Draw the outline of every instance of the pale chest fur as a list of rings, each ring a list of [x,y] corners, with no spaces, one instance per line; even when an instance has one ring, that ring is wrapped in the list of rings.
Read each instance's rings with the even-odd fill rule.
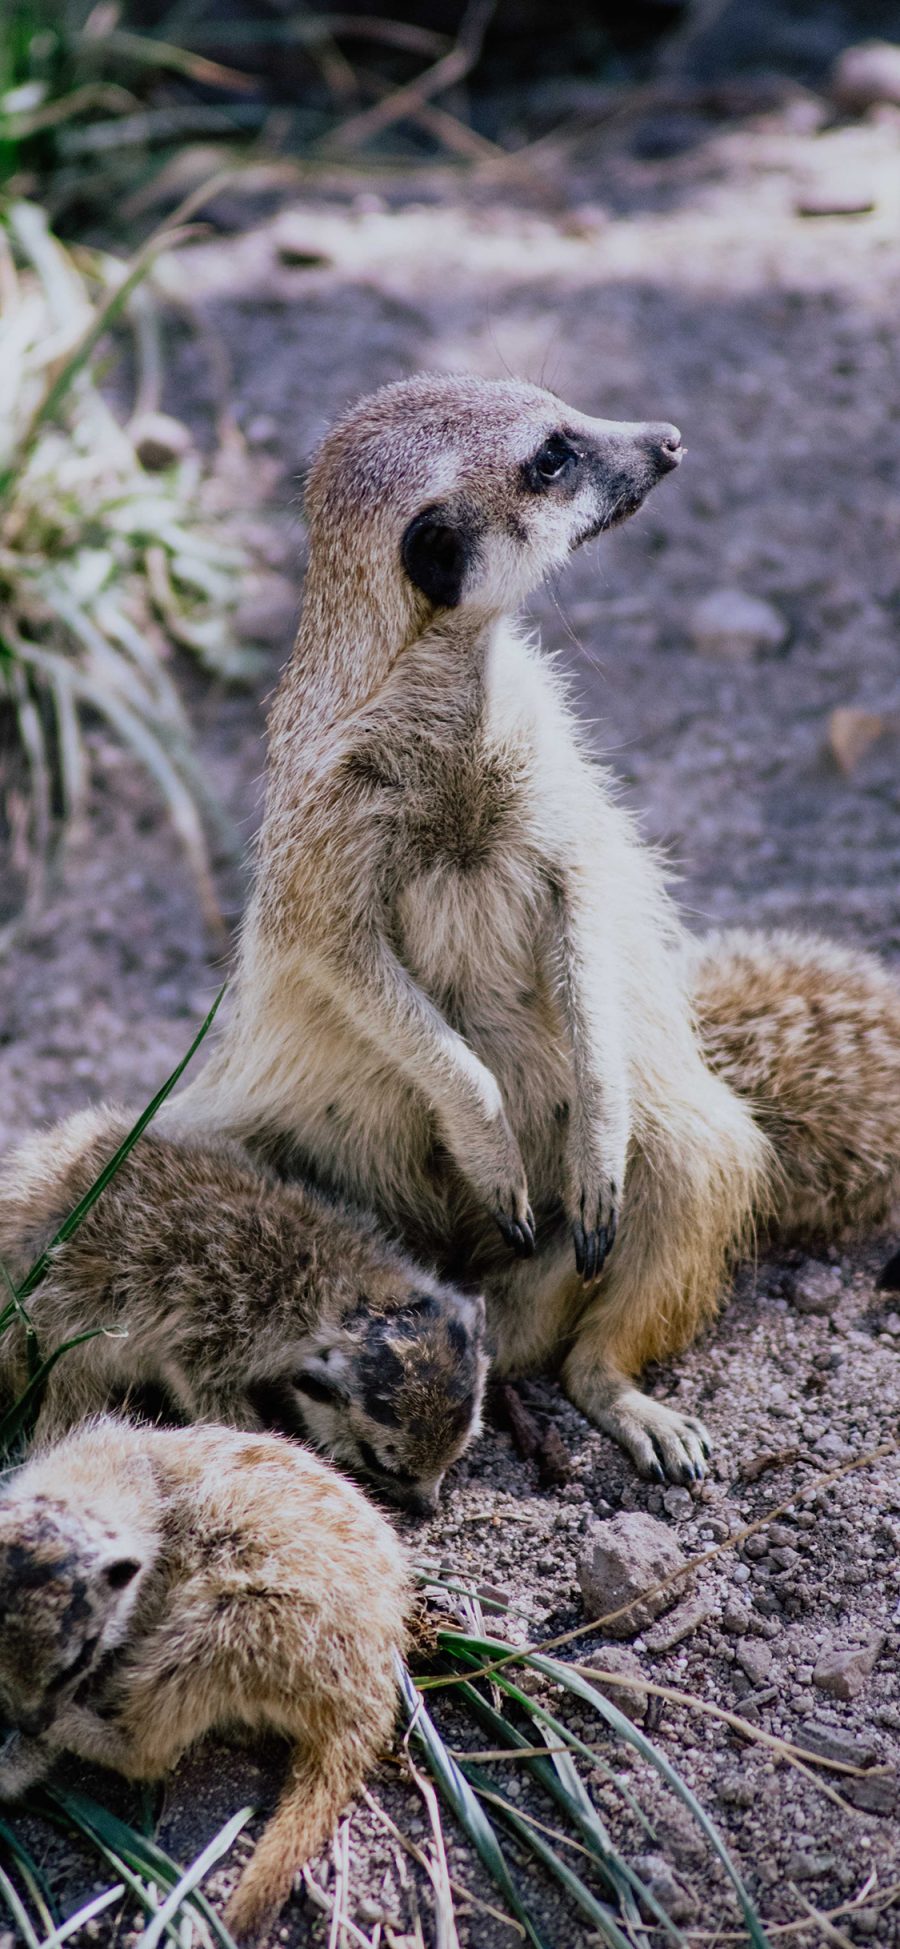
[[[552,933],[554,895],[560,846],[571,812],[557,783],[581,763],[574,746],[568,747],[562,717],[548,743],[549,701],[542,672],[532,668],[525,647],[511,633],[495,638],[478,696],[458,725],[450,725],[438,751],[428,726],[418,739],[412,717],[406,747],[393,752],[402,783],[395,804],[397,875],[392,887],[390,921],[396,952],[454,1029],[462,1033],[513,1095],[524,1063],[543,1072],[549,1095],[566,1094],[569,1060],[558,1012]]]

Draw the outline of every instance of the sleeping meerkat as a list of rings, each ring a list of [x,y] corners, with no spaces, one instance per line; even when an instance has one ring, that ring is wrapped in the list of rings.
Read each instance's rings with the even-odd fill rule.
[[[501,1372],[557,1363],[572,1400],[623,1444],[646,1473],[688,1480],[702,1473],[707,1442],[702,1425],[634,1387],[642,1365],[680,1349],[715,1312],[731,1260],[766,1226],[801,1233],[828,1213],[854,1223],[883,1218],[900,1175],[900,989],[867,957],[776,937],[693,951],[681,929],[659,864],[586,747],[558,672],[512,618],[525,599],[579,545],[627,517],[682,456],[675,427],[591,420],[530,384],[427,374],[366,398],[326,437],[308,478],[309,562],[298,638],[271,715],[267,805],[229,1014],[204,1073],[162,1112],[170,1128],[223,1131],[373,1212],[444,1273],[482,1285]],[[754,962],[755,980],[735,979],[741,956]]]
[[[438,1282],[380,1236],[373,1221],[337,1208],[304,1186],[280,1184],[234,1143],[172,1142],[147,1131],[70,1240],[56,1250],[48,1274],[27,1303],[44,1351],[90,1328],[113,1329],[71,1349],[50,1374],[37,1429],[44,1440],[115,1404],[155,1408],[170,1419],[218,1421],[250,1429],[267,1426],[310,1442],[414,1514],[432,1513],[444,1473],[478,1432],[486,1369],[483,1301]],[[0,1172],[0,1258],[14,1278],[22,1277],[112,1155],[134,1121],[126,1112],[106,1107],[76,1115],[9,1156]],[[11,1329],[0,1338],[0,1390],[15,1399],[28,1379],[24,1336]]]
[[[275,1919],[304,1860],[325,1842],[336,1817],[389,1742],[396,1708],[395,1660],[405,1652],[409,1589],[404,1551],[388,1524],[356,1489],[315,1456],[283,1439],[218,1429],[152,1430],[102,1418],[29,1461],[0,1487],[0,1800],[16,1800],[66,1751],[140,1781],[159,1778],[197,1739],[226,1724],[275,1730],[294,1745],[288,1782],[225,1913],[234,1934],[252,1940]]]

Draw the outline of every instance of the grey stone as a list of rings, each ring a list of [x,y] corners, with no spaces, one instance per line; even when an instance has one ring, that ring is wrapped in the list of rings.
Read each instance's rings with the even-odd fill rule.
[[[701,1589],[681,1603],[669,1616],[653,1625],[644,1635],[644,1643],[649,1651],[660,1654],[671,1650],[713,1616],[717,1609],[717,1601],[713,1591]]]
[[[646,1714],[649,1694],[641,1683],[619,1686],[596,1679],[597,1689],[614,1705],[636,1724],[642,1724]],[[619,1673],[630,1680],[641,1681],[645,1677],[638,1655],[629,1647],[622,1645],[603,1646],[592,1655],[592,1663],[598,1670]]]
[[[821,1653],[813,1669],[813,1682],[816,1687],[830,1696],[843,1700],[852,1700],[860,1694],[872,1672],[885,1642],[883,1633],[872,1634],[865,1646],[844,1648],[835,1646]]]
[[[795,1734],[795,1745],[804,1747],[807,1752],[815,1752],[821,1760],[840,1760],[841,1766],[873,1766],[877,1757],[877,1750],[870,1740],[863,1739],[854,1733],[847,1733],[838,1725],[822,1725],[821,1719],[805,1719]]]
[[[671,1529],[643,1512],[629,1511],[589,1526],[577,1574],[587,1615],[602,1621],[605,1632],[615,1638],[627,1638],[645,1628],[683,1593],[686,1580],[682,1578],[664,1591],[653,1588],[686,1566],[688,1560]]]
[[[761,652],[774,652],[781,648],[787,639],[788,629],[786,621],[771,603],[733,588],[722,588],[705,595],[692,611],[690,628],[694,646],[701,655],[733,661],[748,661]]]
[[[810,1261],[794,1275],[786,1275],[782,1287],[796,1310],[804,1314],[827,1315],[833,1311],[836,1302],[842,1294],[843,1286],[839,1270],[831,1265]]]
[[[757,1798],[757,1789],[749,1779],[741,1772],[733,1772],[725,1776],[720,1787],[720,1797],[728,1805],[745,1809],[755,1805]]]
[[[666,1514],[674,1519],[689,1516],[693,1513],[693,1500],[687,1488],[672,1486],[663,1493],[662,1501]]]
[[[696,1915],[696,1904],[693,1898],[678,1880],[669,1864],[662,1855],[648,1854],[635,1856],[634,1869],[674,1923],[690,1922]]]
[[[742,1634],[746,1631],[750,1622],[751,1613],[749,1607],[734,1598],[729,1598],[725,1603],[722,1614],[722,1625],[725,1630],[733,1634]]]
[[[770,1646],[762,1640],[755,1638],[740,1639],[735,1649],[736,1661],[754,1687],[764,1684],[769,1675],[772,1664],[772,1651]]]
[[[841,1792],[858,1810],[883,1817],[894,1817],[898,1804],[898,1777],[896,1771],[872,1772],[864,1777],[841,1779]]]
[[[834,1866],[834,1856],[826,1853],[816,1854],[799,1848],[790,1854],[786,1864],[786,1873],[789,1880],[801,1881],[818,1879],[831,1871]]]
[[[754,1562],[762,1559],[768,1552],[768,1539],[765,1532],[759,1532],[747,1538],[742,1547],[742,1552],[745,1557]]]

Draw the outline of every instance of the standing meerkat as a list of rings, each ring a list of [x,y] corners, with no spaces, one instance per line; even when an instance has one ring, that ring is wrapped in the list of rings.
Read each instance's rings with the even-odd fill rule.
[[[414,1515],[433,1514],[443,1475],[478,1433],[486,1372],[483,1301],[436,1280],[380,1235],[373,1220],[342,1210],[305,1186],[281,1184],[234,1143],[173,1142],[147,1130],[70,1240],[60,1247],[27,1305],[44,1351],[92,1328],[97,1336],[71,1348],[50,1373],[37,1426],[44,1441],[114,1404],[145,1405],[183,1421],[217,1421],[252,1430],[266,1426],[309,1442]],[[14,1279],[21,1279],[98,1176],[134,1122],[129,1113],[106,1106],[78,1114],[30,1140],[6,1160],[0,1175],[0,1260]],[[0,1391],[15,1400],[29,1380],[24,1333],[12,1326],[0,1338]]]
[[[326,1841],[333,1822],[389,1743],[396,1709],[396,1661],[404,1654],[410,1587],[404,1551],[388,1524],[352,1485],[313,1455],[281,1439],[208,1428],[179,1431],[149,1430],[108,1418],[89,1424],[6,1479],[0,1491],[0,1800],[15,1800],[49,1771],[57,1755],[66,1751],[137,1780],[154,1780],[170,1770],[189,1746],[214,1729],[235,1724],[282,1733],[294,1746],[287,1785],[225,1912],[237,1937],[252,1940],[274,1921],[303,1862]]]
[[[427,374],[364,399],[326,438],[308,477],[310,555],[299,635],[271,715],[267,805],[229,1015],[204,1073],[162,1112],[170,1128],[224,1131],[374,1213],[444,1273],[483,1285],[501,1372],[558,1363],[571,1398],[653,1475],[688,1480],[702,1473],[707,1440],[699,1422],[643,1395],[633,1383],[643,1364],[681,1349],[715,1311],[731,1261],[766,1226],[802,1232],[826,1214],[865,1223],[884,1215],[900,1174],[900,992],[870,959],[776,937],[694,953],[682,932],[659,865],[586,746],[559,674],[513,617],[529,594],[581,544],[629,516],[683,453],[677,428],[590,419],[526,383]]]

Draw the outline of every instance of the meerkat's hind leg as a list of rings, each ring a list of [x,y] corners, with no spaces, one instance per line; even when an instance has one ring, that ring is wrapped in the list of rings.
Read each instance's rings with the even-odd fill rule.
[[[660,1483],[675,1482],[686,1486],[703,1479],[711,1450],[711,1437],[699,1418],[674,1409],[646,1394],[633,1385],[611,1374],[605,1384],[601,1373],[592,1376],[590,1416],[592,1420],[624,1448],[642,1476]],[[601,1405],[604,1393],[608,1391],[608,1405]]]
[[[607,1334],[614,1340],[615,1306],[604,1309],[604,1285],[598,1288],[585,1312],[583,1279],[573,1266],[569,1236],[563,1233],[555,1244],[530,1263],[513,1267],[491,1294],[490,1323],[495,1346],[495,1370],[500,1374],[522,1374],[551,1364],[560,1339],[573,1338],[573,1348],[562,1372],[567,1394],[589,1419],[624,1448],[642,1475],[654,1480],[688,1484],[703,1478],[711,1444],[709,1434],[696,1417],[682,1413],[640,1392],[629,1375],[603,1358]],[[581,1318],[572,1334],[571,1320]],[[601,1350],[595,1356],[595,1336]]]
[[[771,1169],[770,1147],[746,1108],[728,1088],[698,1065],[691,1091],[668,1104],[664,1118],[646,1120],[630,1158],[619,1241],[601,1283],[578,1321],[563,1369],[564,1382],[573,1402],[624,1446],[643,1474],[687,1484],[702,1478],[711,1443],[700,1420],[642,1394],[633,1381],[649,1361],[669,1358],[686,1346],[715,1314],[735,1256],[751,1238],[755,1214],[764,1205]]]

